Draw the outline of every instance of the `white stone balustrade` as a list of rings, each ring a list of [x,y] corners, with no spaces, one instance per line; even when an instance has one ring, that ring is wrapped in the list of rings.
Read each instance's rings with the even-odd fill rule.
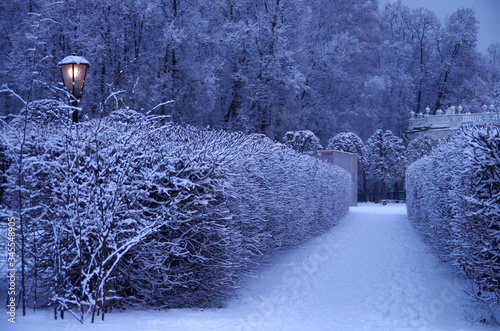
[[[493,104],[489,106],[483,105],[480,113],[463,113],[463,107],[461,106],[456,107],[452,106],[447,108],[445,112],[440,109],[436,110],[436,115],[429,115],[429,108],[426,108],[426,114],[410,112],[409,131],[419,131],[423,129],[429,130],[434,129],[454,129],[464,125],[470,125],[484,123],[490,121],[498,120],[500,115],[497,108],[496,110]]]

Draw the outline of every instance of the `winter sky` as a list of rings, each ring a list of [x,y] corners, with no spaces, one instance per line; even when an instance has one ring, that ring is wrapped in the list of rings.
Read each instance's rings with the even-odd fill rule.
[[[403,0],[403,3],[407,4],[410,8],[417,8],[422,7],[427,8],[435,12],[439,19],[443,22],[446,16],[448,16],[457,9],[462,8],[473,8],[476,13],[476,17],[480,22],[480,27],[478,35],[478,48],[481,53],[486,54],[487,47],[492,43],[496,42],[500,42],[500,0]],[[397,0],[389,0],[392,2]]]

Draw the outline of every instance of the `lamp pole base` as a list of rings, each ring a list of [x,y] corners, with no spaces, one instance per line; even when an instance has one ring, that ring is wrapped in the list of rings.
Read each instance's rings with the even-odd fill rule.
[[[72,114],[72,122],[74,123],[78,123],[79,114],[78,113],[78,109],[74,109],[74,110]],[[72,106],[74,107],[78,107],[78,100],[73,100],[71,103]]]

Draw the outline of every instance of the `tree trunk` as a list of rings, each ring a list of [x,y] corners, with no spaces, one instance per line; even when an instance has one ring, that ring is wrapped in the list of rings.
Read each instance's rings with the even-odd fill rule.
[[[382,179],[381,184],[381,198],[385,200],[386,198],[387,200],[387,192],[385,180],[384,182]]]
[[[365,202],[369,201],[368,200],[368,198],[367,193],[368,195],[367,188],[367,182],[366,173],[363,169],[362,171],[363,185],[364,201]]]

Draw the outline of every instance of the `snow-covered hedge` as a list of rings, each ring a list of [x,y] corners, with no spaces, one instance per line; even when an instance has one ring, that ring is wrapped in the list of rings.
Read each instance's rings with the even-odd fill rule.
[[[440,144],[440,140],[428,134],[421,134],[416,138],[409,143],[405,153],[405,158],[407,167],[422,157],[429,154],[432,150],[435,147]]]
[[[350,178],[347,172],[314,158],[277,145],[264,136],[206,130],[172,125],[160,117],[145,116],[129,110],[115,111],[111,116],[74,125],[66,121],[26,121],[24,115],[2,126],[2,142],[7,165],[3,211],[5,215],[14,215],[24,227],[18,233],[24,240],[24,258],[29,304],[45,305],[50,304],[60,310],[67,310],[81,320],[124,303],[164,307],[216,306],[234,292],[240,278],[260,262],[263,254],[269,254],[283,247],[294,246],[332,226],[348,211]]]
[[[323,150],[319,140],[314,133],[308,130],[301,130],[299,131],[288,131],[282,139],[282,141],[286,147],[293,149],[298,152],[313,156],[320,156],[320,150]]]
[[[493,304],[500,304],[500,130],[498,123],[491,124],[464,129],[451,138],[448,142],[435,148],[430,155],[421,159],[410,166],[407,172],[407,205],[409,218],[443,260],[451,261],[464,276],[474,282],[476,289],[470,293],[478,300]]]

